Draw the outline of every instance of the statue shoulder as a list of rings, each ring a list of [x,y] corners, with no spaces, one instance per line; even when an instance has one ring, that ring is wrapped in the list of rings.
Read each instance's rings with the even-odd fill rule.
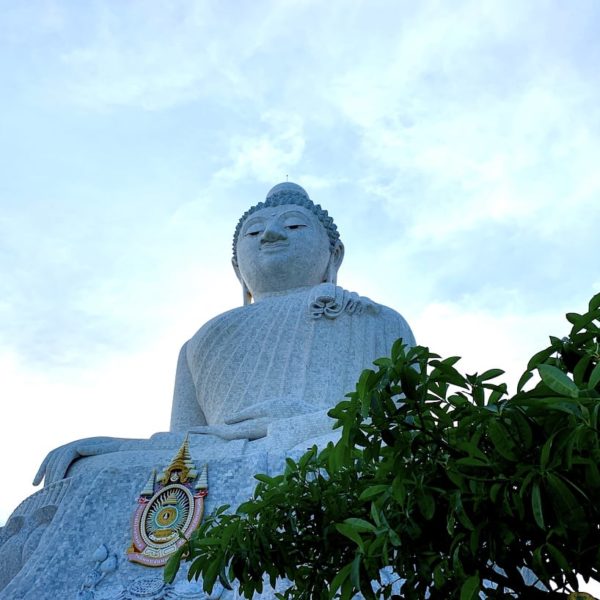
[[[243,318],[249,307],[237,307],[213,317],[201,326],[196,332],[184,345],[184,347],[193,347],[206,342],[206,339],[222,331],[239,324]]]
[[[395,338],[402,338],[408,346],[416,346],[416,341],[414,335],[407,321],[400,313],[389,307],[379,304],[382,317],[385,321],[387,327],[391,329]]]
[[[369,298],[347,290],[334,284],[324,283],[311,289],[308,300],[309,315],[314,319],[335,319],[342,315],[371,318],[378,322],[382,328],[389,332],[396,339],[401,337],[410,345],[415,345],[415,339],[410,327],[404,317],[396,311]]]

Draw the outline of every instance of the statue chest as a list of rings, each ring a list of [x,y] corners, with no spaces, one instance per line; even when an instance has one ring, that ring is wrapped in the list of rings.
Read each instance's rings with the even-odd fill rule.
[[[305,308],[305,303],[278,302],[267,306],[253,306],[231,311],[206,324],[189,343],[188,360],[200,406],[210,424],[222,423],[225,418],[259,403],[298,402],[313,404],[316,409],[334,405],[352,387],[364,363],[358,343],[360,324],[357,319],[345,315],[333,320],[311,318]],[[361,356],[357,362],[357,351]]]

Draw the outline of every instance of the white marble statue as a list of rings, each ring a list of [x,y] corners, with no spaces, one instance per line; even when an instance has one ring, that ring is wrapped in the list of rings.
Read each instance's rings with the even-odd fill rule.
[[[379,357],[388,354],[396,338],[414,346],[414,337],[405,320],[395,311],[337,286],[337,274],[345,252],[333,219],[297,184],[283,183],[273,187],[265,200],[244,213],[235,231],[232,263],[243,290],[244,305],[211,319],[181,348],[176,375],[170,431],[145,440],[94,438],[69,443],[51,452],[41,466],[34,483],[44,480],[45,488],[22,503],[0,534],[0,565],[3,553],[16,546],[2,533],[10,527],[22,531],[29,517],[47,506],[53,507],[42,534],[37,528],[37,547],[27,546],[27,556],[20,556],[21,571],[14,567],[3,580],[0,567],[0,599],[63,597],[125,600],[143,596],[144,585],[157,588],[153,598],[183,598],[195,591],[184,581],[160,588],[161,571],[149,577],[147,568],[128,562],[124,554],[132,534],[129,525],[138,495],[152,468],[165,468],[187,433],[192,458],[208,464],[210,492],[207,498],[207,510],[224,503],[236,504],[247,498],[254,486],[252,476],[257,472],[275,472],[281,468],[286,455],[334,438],[326,412],[354,388],[360,372]]]

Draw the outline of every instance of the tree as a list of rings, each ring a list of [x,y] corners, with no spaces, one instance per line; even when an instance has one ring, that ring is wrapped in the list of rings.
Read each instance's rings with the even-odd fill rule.
[[[188,577],[201,577],[208,592],[218,578],[225,585],[236,579],[246,599],[261,591],[265,574],[273,585],[277,578],[287,578],[292,584],[280,597],[298,600],[348,598],[358,591],[366,598],[397,598],[393,579],[404,581],[400,592],[403,598],[475,600],[482,590],[488,598],[559,598],[578,587],[576,574],[597,578],[600,570],[600,294],[593,297],[585,314],[567,313],[572,328],[568,338],[550,337],[551,345],[532,357],[513,397],[508,397],[506,384],[493,382],[504,372],[498,369],[465,376],[457,368],[458,357],[443,359],[422,346],[406,349],[399,340],[388,357],[375,360],[376,370],[364,370],[353,392],[329,412],[342,432],[339,441],[320,450],[314,447],[296,462],[288,458],[286,472],[274,477],[259,475],[253,498],[230,513],[224,506],[208,517],[168,564],[164,576],[172,582],[181,560],[191,561]],[[522,570],[528,569],[542,589],[524,581]]]

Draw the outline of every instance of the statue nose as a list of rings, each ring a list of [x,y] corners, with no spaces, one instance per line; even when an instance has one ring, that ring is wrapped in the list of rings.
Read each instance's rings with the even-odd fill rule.
[[[275,223],[267,225],[262,235],[261,241],[268,242],[273,242],[286,239],[285,230],[280,226]]]

